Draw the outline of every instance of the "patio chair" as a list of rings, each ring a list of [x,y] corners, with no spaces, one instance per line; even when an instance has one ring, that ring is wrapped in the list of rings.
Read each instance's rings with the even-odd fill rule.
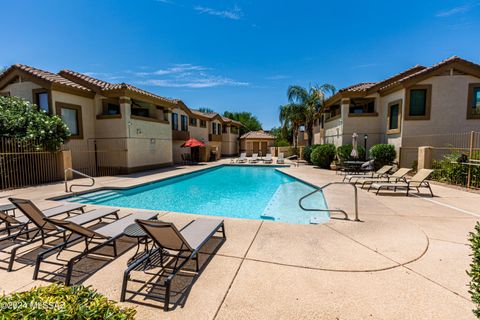
[[[272,155],[271,153],[267,153],[265,158],[264,159],[264,163],[269,164],[273,162]]]
[[[285,163],[284,154],[285,153],[279,153],[278,155],[277,162],[276,160],[277,164],[283,164]]]
[[[5,228],[0,230],[1,233],[6,231],[8,236],[11,236],[11,231],[15,229],[24,228],[28,231],[28,224],[30,220],[27,216],[23,215],[24,216],[15,217],[15,209],[17,209],[16,205],[12,203],[0,207],[0,224],[5,224]],[[77,211],[84,212],[85,205],[83,204],[67,203],[69,204],[63,204],[41,211],[46,217],[64,214],[70,215],[71,212]],[[12,210],[13,214],[7,214]],[[7,238],[2,238],[0,241],[4,240]],[[25,233],[28,237],[29,232]]]
[[[239,158],[237,160],[236,158],[236,163],[245,163],[247,162],[246,153],[241,153]]]
[[[426,180],[431,174],[435,170],[429,169],[421,169],[408,181],[402,182],[373,183],[371,187],[377,189],[376,194],[377,196],[381,189],[388,189],[393,188],[395,193],[398,189],[406,189],[406,196],[408,196],[411,188],[416,188],[417,192],[421,192],[419,190],[420,187],[428,188],[432,197],[434,197],[433,193],[429,184]]]
[[[46,258],[58,250],[57,257],[61,251],[67,248],[70,244],[77,243],[79,239],[85,241],[85,250],[67,261],[67,273],[65,277],[65,285],[70,285],[74,264],[79,261],[84,257],[106,246],[111,246],[113,249],[113,257],[117,256],[116,240],[123,236],[125,228],[134,223],[136,219],[154,219],[159,214],[155,212],[136,212],[108,224],[95,230],[84,226],[71,220],[62,220],[50,218],[45,218],[46,222],[60,228],[72,232],[67,239],[62,243],[43,252],[37,256],[33,279],[36,280],[40,271],[41,262],[59,265],[58,263],[43,261]],[[71,241],[70,238],[74,235],[80,237]],[[106,255],[104,254],[96,253],[96,255]],[[92,243],[96,246],[89,247]]]
[[[258,153],[254,153],[249,161],[249,163],[257,163],[258,161]]]
[[[392,174],[383,176],[384,177],[376,178],[369,179],[365,178],[361,180],[359,179],[354,183],[362,183],[361,188],[363,189],[366,185],[370,185],[368,192],[371,188],[372,183],[393,182],[406,182],[406,175],[413,169],[409,168],[400,168]]]
[[[70,213],[76,207],[83,210],[84,205],[74,204],[69,204],[53,208],[43,211],[38,208],[32,201],[23,199],[13,198],[8,198],[24,215],[24,217],[17,217],[23,226],[19,232],[11,237],[14,242],[20,239],[20,242],[13,245],[10,252],[10,257],[7,272],[12,270],[16,254],[18,250],[24,247],[40,241],[44,246],[47,238],[52,237],[66,239],[65,230],[60,229],[46,221],[47,217],[51,217]],[[100,208],[65,219],[65,221],[71,221],[78,224],[86,224],[106,217],[112,214],[118,220],[118,209],[112,208]],[[34,224],[36,228],[28,229],[28,223]],[[25,235],[26,239],[22,240],[20,237]],[[33,237],[28,234],[34,232]]]
[[[378,170],[374,172],[366,172],[362,175],[348,175],[344,176],[343,181],[348,180],[349,183],[354,178],[360,179],[367,178],[379,178],[384,176],[394,167],[390,165],[385,165]]]
[[[167,269],[171,269],[171,273],[167,276],[166,274],[161,274],[166,278],[163,284],[148,282],[153,287],[165,287],[164,310],[168,312],[170,301],[170,286],[173,279],[182,269],[187,270],[185,267],[189,261],[194,260],[196,264],[194,270],[187,271],[193,271],[197,274],[199,270],[198,254],[200,249],[218,232],[222,233],[221,239],[226,239],[223,220],[215,219],[204,219],[200,218],[192,221],[179,231],[173,223],[158,221],[136,220],[139,225],[154,242],[157,248],[132,263],[125,271],[122,285],[120,301],[125,301],[126,292],[147,297],[158,298],[162,297],[149,293],[143,293],[127,289],[128,281],[146,283],[142,281],[129,278],[131,271],[135,270],[144,263],[145,265],[144,271],[154,255],[160,254],[161,267],[163,272]],[[173,258],[168,267],[163,265],[164,256]],[[174,261],[174,267],[170,266]]]

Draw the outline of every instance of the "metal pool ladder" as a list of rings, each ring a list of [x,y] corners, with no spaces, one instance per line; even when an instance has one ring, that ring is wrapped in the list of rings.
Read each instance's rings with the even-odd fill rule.
[[[354,209],[355,217],[354,221],[361,221],[358,217],[358,203],[357,188],[354,184],[347,182],[331,182],[324,185],[304,196],[299,199],[298,203],[301,209],[305,211],[327,212],[331,213],[332,212],[338,212],[344,214],[345,218],[345,220],[350,220],[348,214],[344,210],[340,209],[317,209],[305,208],[302,203],[304,199],[305,199],[314,194],[318,192],[321,192],[328,187],[332,185],[336,185],[340,184],[345,185],[349,185],[353,187],[354,191]]]
[[[86,174],[79,171],[75,170],[71,168],[67,168],[64,170],[64,174],[65,192],[69,193],[67,192],[73,193],[72,189],[75,185],[75,187],[79,186],[84,187],[91,187],[95,185],[95,179],[92,177]],[[68,173],[69,172],[75,173],[83,177],[91,179],[91,184],[71,184],[69,188],[68,185],[67,173]]]

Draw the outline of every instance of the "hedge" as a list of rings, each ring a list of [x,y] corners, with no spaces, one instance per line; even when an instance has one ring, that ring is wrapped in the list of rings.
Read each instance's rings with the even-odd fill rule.
[[[335,145],[331,144],[324,144],[319,146],[318,146],[312,151],[311,156],[311,162],[315,165],[319,166],[320,168],[329,169],[332,162],[335,158],[336,153],[336,149]]]
[[[135,308],[120,308],[117,303],[108,299],[89,287],[78,285],[70,287],[58,284],[52,284],[47,286],[34,288],[28,291],[6,295],[0,297],[0,319],[106,319],[133,320],[136,313]]]
[[[480,318],[480,224],[478,221],[475,226],[474,232],[470,232],[469,240],[472,251],[472,261],[470,265],[470,271],[466,271],[471,278],[469,285],[470,289],[469,292],[471,296],[472,301],[476,306],[473,312],[477,318]]]
[[[375,167],[376,169],[380,168],[385,165],[389,165],[393,163],[393,162],[396,158],[396,153],[395,148],[393,145],[387,144],[379,144],[372,146],[369,151],[369,156],[375,160]]]
[[[313,144],[315,145],[306,146],[303,150],[303,159],[308,162],[311,163],[311,154],[316,147],[320,146],[320,144]]]
[[[344,144],[346,145],[339,146],[337,149],[337,156],[338,158],[341,162],[351,160],[356,160],[354,159],[356,158],[351,157],[351,153],[354,147],[350,144]],[[365,151],[364,147],[360,146],[357,146],[358,153],[358,157],[356,159],[360,159],[365,159]]]

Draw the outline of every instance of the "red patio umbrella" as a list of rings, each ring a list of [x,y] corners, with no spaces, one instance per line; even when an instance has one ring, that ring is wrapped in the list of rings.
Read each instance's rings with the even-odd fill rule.
[[[202,142],[194,138],[190,138],[190,139],[185,142],[185,143],[181,145],[182,148],[193,147],[205,147],[205,144]]]

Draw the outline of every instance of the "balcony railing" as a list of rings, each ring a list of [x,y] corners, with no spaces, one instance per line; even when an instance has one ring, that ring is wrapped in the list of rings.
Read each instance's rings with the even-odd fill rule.
[[[209,141],[214,141],[221,142],[222,140],[222,135],[220,134],[209,134]]]
[[[188,131],[181,131],[173,130],[172,133],[172,140],[179,140],[184,141],[189,139],[190,137],[190,132]]]

